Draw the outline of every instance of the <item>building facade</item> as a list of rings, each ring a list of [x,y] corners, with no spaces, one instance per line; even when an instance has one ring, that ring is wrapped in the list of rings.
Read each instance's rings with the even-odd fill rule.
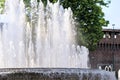
[[[120,30],[116,29],[104,29],[103,32],[104,32],[104,36],[103,37],[98,44],[96,49],[95,51],[91,51],[89,55],[90,60],[91,68],[96,69],[104,69],[110,71],[115,71],[113,70],[118,71],[120,68]]]

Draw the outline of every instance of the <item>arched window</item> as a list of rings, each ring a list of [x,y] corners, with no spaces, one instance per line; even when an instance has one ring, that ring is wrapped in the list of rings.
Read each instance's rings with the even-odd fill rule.
[[[113,66],[109,65],[109,71],[112,71],[112,67]]]
[[[112,71],[112,66],[110,64],[109,66],[105,66],[105,70],[108,71]]]
[[[108,71],[109,71],[109,67],[107,66],[105,66],[105,70]]]

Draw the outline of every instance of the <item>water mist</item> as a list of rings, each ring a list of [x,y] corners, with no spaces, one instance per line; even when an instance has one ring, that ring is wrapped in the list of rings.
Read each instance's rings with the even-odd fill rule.
[[[3,68],[28,68],[32,67],[51,68],[88,68],[87,64],[88,62],[88,49],[82,46],[78,46],[75,39],[76,33],[75,26],[75,22],[73,18],[72,12],[70,8],[66,9],[65,9],[60,5],[59,4],[59,0],[58,2],[53,4],[48,1],[48,2],[45,8],[42,2],[37,3],[37,0],[31,0],[31,5],[29,11],[25,7],[23,0],[6,0],[5,6],[5,10],[4,14],[0,16],[0,23],[4,24],[0,27],[1,31],[0,32],[0,56],[0,67]],[[28,17],[25,16],[27,15]]]

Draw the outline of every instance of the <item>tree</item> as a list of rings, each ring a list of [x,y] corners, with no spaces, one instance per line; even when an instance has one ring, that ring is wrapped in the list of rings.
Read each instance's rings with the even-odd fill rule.
[[[96,48],[97,44],[99,41],[103,36],[102,28],[103,26],[107,26],[109,23],[109,21],[105,20],[104,16],[104,12],[102,10],[102,6],[106,6],[107,8],[107,5],[111,2],[109,1],[105,2],[104,0],[60,0],[60,2],[64,7],[65,8],[71,7],[71,8],[73,12],[74,17],[79,24],[80,25],[77,25],[78,34],[77,38],[78,44],[87,46],[89,49],[90,50],[94,50]],[[58,0],[49,0],[52,2],[56,2]],[[82,38],[81,36],[81,32],[83,36]],[[45,3],[45,0],[44,1]]]
[[[71,8],[73,12],[73,15],[76,21],[78,22],[77,29],[78,34],[77,39],[78,44],[87,46],[90,49],[88,50],[93,50],[95,49],[97,44],[102,37],[103,37],[102,26],[107,26],[109,23],[109,21],[105,20],[104,16],[104,12],[102,10],[102,6],[106,6],[109,5],[107,4],[111,2],[107,1],[109,2],[105,2],[104,0],[60,0],[60,4],[63,5],[64,8],[72,7]],[[29,6],[30,0],[24,0],[25,4],[28,6]],[[47,4],[47,0],[42,0],[45,5]],[[50,2],[55,2],[58,0],[50,0]],[[36,0],[39,2],[41,0]],[[83,37],[80,36],[83,35]]]
[[[79,21],[78,30],[79,33],[78,34],[79,39],[78,37],[78,42],[79,44],[83,44],[87,46],[90,49],[88,50],[93,50],[95,49],[97,44],[99,41],[103,36],[102,28],[103,26],[107,26],[109,22],[110,21],[105,20],[104,16],[104,12],[102,10],[102,6],[106,6],[109,5],[107,4],[111,2],[107,1],[109,2],[104,2],[104,0],[63,0],[61,4],[66,8],[71,7],[72,10],[75,18],[78,23]],[[80,36],[80,32],[82,32],[83,36],[83,39],[80,39],[79,34]],[[83,41],[84,40],[86,41]]]
[[[0,0],[0,13],[4,12],[3,11],[5,0]]]

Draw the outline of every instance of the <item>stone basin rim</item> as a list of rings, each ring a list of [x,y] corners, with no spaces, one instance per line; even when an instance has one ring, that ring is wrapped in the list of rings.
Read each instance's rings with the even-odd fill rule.
[[[80,68],[0,68],[0,73],[5,72],[30,72],[28,73],[37,72],[43,72],[44,70],[44,74],[46,72],[66,72],[64,73],[74,72],[75,70],[75,73],[81,72],[88,73],[96,73],[107,72],[108,74],[108,71],[96,69],[92,69]]]

